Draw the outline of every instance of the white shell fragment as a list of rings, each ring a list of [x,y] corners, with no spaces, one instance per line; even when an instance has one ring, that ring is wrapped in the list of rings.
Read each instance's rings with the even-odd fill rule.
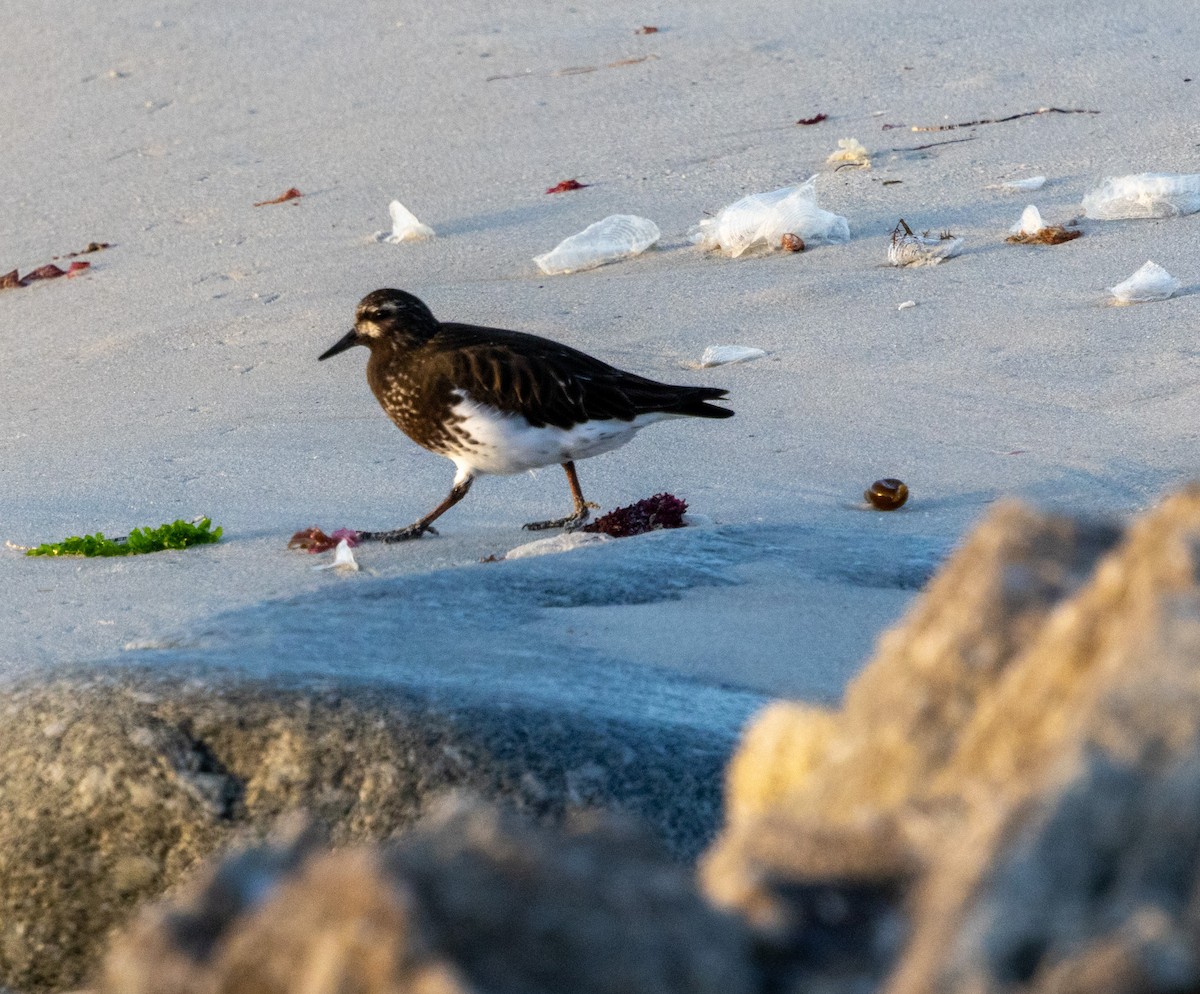
[[[1114,305],[1124,305],[1168,299],[1180,289],[1180,281],[1169,274],[1163,267],[1152,261],[1147,261],[1144,265],[1125,281],[1110,289]]]
[[[912,308],[917,306],[917,302],[913,300],[907,300],[898,305],[898,311],[901,311]]]
[[[718,345],[707,347],[703,352],[697,368],[708,368],[721,365],[751,361],[765,356],[767,352],[760,348],[732,345]]]
[[[612,215],[590,225],[581,232],[562,241],[550,252],[535,257],[534,261],[542,272],[549,275],[564,274],[591,269],[638,255],[659,240],[661,234],[657,225],[651,220],[633,215]]]
[[[779,249],[782,235],[795,234],[808,243],[826,242],[833,243],[849,241],[849,229],[847,219],[816,206],[815,174],[803,183],[773,191],[749,195],[722,209],[715,217],[703,219],[689,232],[692,241],[708,251],[718,249],[735,258],[753,248]]]
[[[393,228],[391,233],[379,232],[375,235],[376,240],[391,244],[397,244],[407,241],[421,240],[434,237],[433,229],[422,223],[402,204],[397,200],[393,200],[389,206],[389,212],[391,217]]]
[[[356,571],[360,568],[355,559],[350,544],[343,538],[338,543],[335,550],[335,559],[331,562],[313,567],[313,571],[320,571],[334,569],[341,571]]]
[[[1025,209],[1017,223],[1010,228],[1010,235],[1035,235],[1042,230],[1047,227],[1037,207],[1029,204]]]
[[[571,551],[578,548],[599,544],[613,540],[611,536],[601,533],[576,531],[564,533],[524,544],[509,551],[501,558],[505,560],[527,558]]]
[[[893,266],[899,267],[912,266],[912,267],[937,265],[942,261],[957,255],[964,241],[961,237],[940,238],[907,233],[894,237],[888,251],[888,262]]]
[[[1031,192],[1040,189],[1046,182],[1046,176],[1036,176],[1023,179],[1010,181],[989,185],[986,189],[994,189],[1009,192]]]
[[[1107,178],[1101,185],[1083,198],[1083,208],[1088,217],[1101,220],[1136,218],[1162,218],[1186,215],[1200,211],[1200,174],[1143,174]]]
[[[848,164],[860,167],[870,168],[870,158],[864,146],[856,138],[844,138],[838,140],[838,149],[829,155],[826,161],[829,164]]]

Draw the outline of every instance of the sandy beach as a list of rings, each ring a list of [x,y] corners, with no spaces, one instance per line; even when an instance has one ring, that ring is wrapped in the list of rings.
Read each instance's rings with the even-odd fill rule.
[[[1200,448],[1194,417],[1200,276],[1196,218],[1081,223],[1083,238],[1055,247],[1008,246],[1003,239],[1028,202],[1054,224],[1079,216],[1081,198],[1109,175],[1200,170],[1196,23],[1176,4],[976,5],[840,3],[635,4],[619,0],[599,7],[262,4],[242,9],[139,1],[99,15],[33,2],[13,12],[0,46],[6,99],[0,112],[0,269],[28,270],[102,240],[85,275],[0,292],[5,361],[0,374],[0,532],[15,546],[208,514],[225,532],[220,545],[125,560],[44,560],[2,548],[0,662],[6,674],[75,664],[226,665],[284,671],[295,657],[284,634],[309,617],[306,660],[403,680],[488,674],[488,691],[519,693],[545,676],[565,695],[607,669],[746,692],[720,721],[736,726],[760,699],[782,695],[830,701],[952,545],[991,502],[1008,495],[1080,511],[1129,514],[1195,474]],[[542,333],[656,379],[728,387],[734,420],[655,425],[622,450],[580,464],[584,493],[607,509],[665,490],[685,498],[705,526],[534,562],[479,564],[527,540],[519,523],[567,510],[561,473],[485,479],[443,520],[440,538],[359,550],[360,574],[313,572],[319,560],[284,547],[299,527],[391,528],[415,520],[447,492],[452,466],[414,446],[387,421],[366,387],[361,350],[318,365],[315,357],[345,333],[361,295],[385,285],[416,292],[440,318]],[[850,242],[732,260],[691,247],[688,229],[736,199],[816,174],[819,205],[849,219]],[[570,276],[542,276],[531,258],[611,212],[646,215],[663,229],[661,245],[633,260]],[[888,268],[888,234],[902,216],[916,230],[950,230],[965,239],[962,255],[933,268]],[[1183,292],[1166,302],[1107,308],[1107,290],[1151,258],[1181,280]],[[437,232],[430,241],[389,246],[375,240],[397,198]],[[863,487],[887,475],[906,480],[913,498],[894,515],[863,510]],[[757,346],[767,357],[705,371],[688,368],[712,344]],[[848,136],[864,143],[872,168],[835,170],[825,159]],[[404,591],[421,610],[371,615],[368,593]],[[1009,194],[991,186],[1039,174],[1049,179],[1035,194]],[[1092,111],[964,126],[1048,107]],[[589,186],[557,196],[543,191],[569,177]],[[294,185],[302,198],[256,208]],[[510,591],[537,589],[519,608]]]

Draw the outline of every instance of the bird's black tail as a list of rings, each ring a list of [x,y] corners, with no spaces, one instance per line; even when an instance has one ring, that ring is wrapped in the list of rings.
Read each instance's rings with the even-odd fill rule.
[[[726,389],[703,387],[690,388],[673,411],[685,415],[705,418],[720,419],[734,416],[734,411],[705,402],[720,399],[728,393]]]

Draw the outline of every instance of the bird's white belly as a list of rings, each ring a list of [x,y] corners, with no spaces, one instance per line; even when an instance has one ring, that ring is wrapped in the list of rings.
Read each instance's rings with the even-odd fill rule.
[[[675,416],[659,412],[637,416],[632,421],[610,420],[593,420],[565,429],[552,426],[533,427],[521,415],[505,413],[460,394],[462,398],[451,410],[459,420],[455,426],[456,441],[445,449],[445,454],[457,464],[458,476],[489,474],[505,475],[586,458],[610,451],[626,443],[639,430],[652,422]]]

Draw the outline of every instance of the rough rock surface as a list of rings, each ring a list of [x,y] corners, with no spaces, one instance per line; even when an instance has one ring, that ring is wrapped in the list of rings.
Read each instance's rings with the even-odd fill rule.
[[[746,994],[755,988],[747,932],[737,921],[712,909],[699,896],[689,873],[674,863],[638,829],[606,817],[570,832],[550,832],[462,798],[453,798],[395,844],[325,853],[303,836],[288,845],[261,846],[219,863],[178,899],[146,910],[108,956],[100,994],[270,994],[281,992],[385,994],[557,994]]]
[[[659,728],[517,708],[470,706],[447,710],[393,689],[291,689],[263,686],[168,683],[153,675],[124,673],[5,688],[0,719],[0,982],[24,993],[69,989],[97,965],[110,930],[126,922],[135,907],[178,883],[203,857],[244,836],[260,836],[286,812],[302,809],[328,828],[333,844],[387,838],[416,822],[439,793],[458,786],[513,807],[535,820],[557,822],[570,813],[602,808],[640,816],[678,859],[695,856],[717,827],[721,771],[733,743],[681,727]]]
[[[1200,487],[1167,500],[1120,535],[1110,526],[1041,516],[1015,506],[998,508],[965,543],[898,627],[882,639],[876,657],[852,688],[840,713],[776,704],[752,727],[730,769],[727,828],[701,864],[705,887],[721,904],[741,909],[753,923],[773,983],[784,989],[886,990],[891,994],[1018,991],[1183,991],[1200,987],[1200,539]],[[844,917],[859,952],[832,969],[808,948],[815,919],[800,896],[822,887],[842,896],[842,908],[865,907],[863,915]]]

